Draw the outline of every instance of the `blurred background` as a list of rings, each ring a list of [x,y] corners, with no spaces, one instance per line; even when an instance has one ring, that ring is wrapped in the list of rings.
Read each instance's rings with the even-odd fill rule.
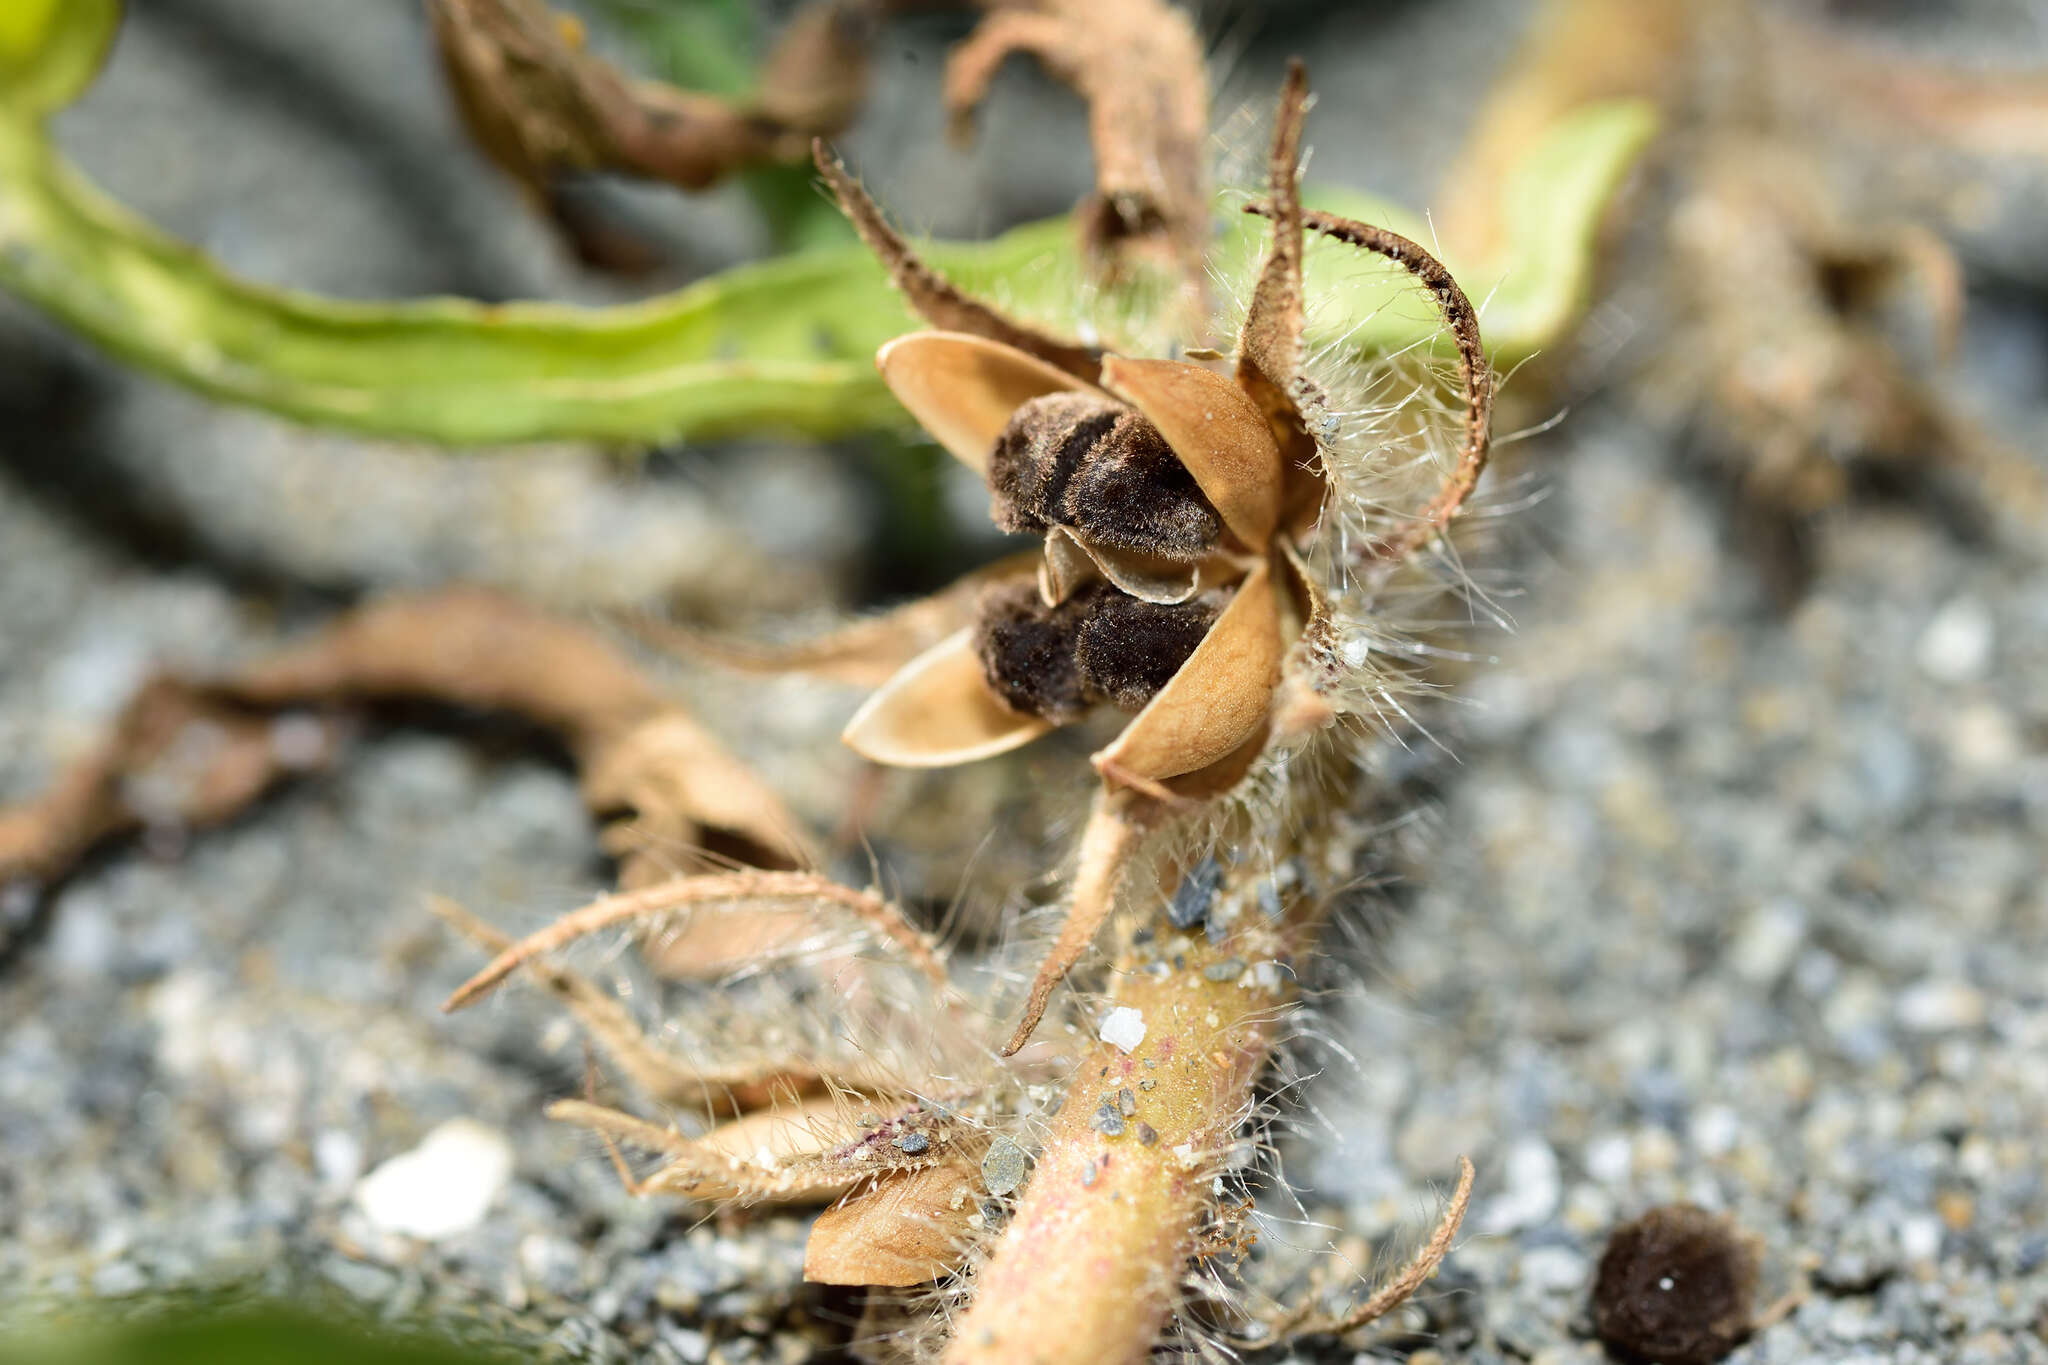
[[[1765,1244],[1769,1286],[1806,1296],[1735,1361],[2048,1361],[2048,537],[2048,7],[2019,0],[1642,6],[1634,27],[1585,23],[1601,6],[1498,0],[1200,5],[1222,167],[1248,164],[1287,56],[1306,55],[1315,85],[1309,181],[1386,195],[1457,236],[1475,179],[1551,104],[1610,93],[1651,98],[1662,128],[1606,213],[1584,310],[1510,379],[1485,566],[1514,621],[1395,772],[1425,838],[1387,855],[1387,903],[1351,933],[1317,1027],[1335,1040],[1282,1149],[1304,1202],[1374,1240],[1422,1223],[1446,1152],[1470,1151],[1482,1174],[1466,1242],[1376,1360],[1593,1362],[1585,1296],[1609,1228],[1676,1198],[1726,1211]],[[803,1215],[718,1227],[623,1193],[598,1152],[539,1113],[581,1073],[574,1035],[531,997],[444,1019],[437,1004],[476,962],[418,907],[435,890],[523,929],[604,886],[595,829],[562,756],[515,725],[379,715],[352,737],[343,761],[215,830],[111,845],[52,888],[0,887],[0,1320],[146,1318],[164,1305],[283,1297],[558,1359],[727,1362],[810,1359],[844,1338],[848,1300],[801,1284]],[[692,624],[785,635],[932,588],[998,551],[975,486],[900,436],[678,442],[636,462],[581,444],[468,456],[326,432],[202,398],[122,365],[12,299],[0,298],[0,802],[28,800],[93,743],[154,668],[217,671],[385,591],[463,581],[503,586],[577,613],[649,605]],[[100,81],[51,125],[62,152],[124,205],[248,279],[344,298],[635,300],[837,230],[804,169],[747,176],[703,193],[577,176],[544,216],[470,141],[414,0],[134,0]],[[1045,758],[872,789],[830,741],[860,693],[683,668],[670,681],[820,830],[863,801],[881,864],[922,903],[1004,906],[1057,856],[1078,789]],[[913,7],[878,29],[869,97],[838,145],[895,219],[917,233],[970,239],[1067,212],[1093,184],[1086,107],[1025,59],[1004,65],[968,148],[949,141],[938,85],[968,16]],[[683,0],[583,0],[591,48],[629,70],[708,90],[745,75],[792,7]],[[469,1166],[499,1173],[432,1238],[381,1223],[362,1181],[452,1122]]]

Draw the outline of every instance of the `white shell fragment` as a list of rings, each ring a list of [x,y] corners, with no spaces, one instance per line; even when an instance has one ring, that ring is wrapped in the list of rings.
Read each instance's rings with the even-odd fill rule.
[[[1130,1007],[1118,1007],[1107,1012],[1100,1022],[1099,1035],[1102,1040],[1115,1046],[1127,1054],[1135,1050],[1142,1042],[1148,1029],[1141,1012]]]
[[[512,1145],[501,1132],[473,1120],[456,1118],[434,1128],[416,1148],[388,1159],[363,1177],[355,1186],[354,1201],[373,1225],[386,1232],[432,1241],[448,1238],[478,1225],[511,1176],[513,1161]]]

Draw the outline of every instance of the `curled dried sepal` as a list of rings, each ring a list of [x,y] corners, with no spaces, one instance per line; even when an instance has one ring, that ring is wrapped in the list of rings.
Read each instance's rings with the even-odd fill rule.
[[[1493,376],[1483,348],[1477,311],[1447,268],[1421,245],[1389,230],[1312,210],[1301,217],[1306,226],[1330,238],[1386,257],[1410,272],[1430,290],[1452,333],[1459,355],[1459,372],[1466,399],[1465,438],[1459,461],[1436,496],[1405,528],[1368,549],[1369,558],[1397,561],[1416,551],[1442,530],[1458,514],[1486,464],[1490,447]],[[1248,205],[1248,210],[1280,219],[1275,204]]]
[[[1093,757],[1098,769],[1158,781],[1198,771],[1233,754],[1266,720],[1284,649],[1280,617],[1269,566],[1263,561],[1245,578],[1234,597],[1184,664],[1112,743]]]
[[[1435,1274],[1452,1247],[1470,1203],[1475,1177],[1473,1163],[1462,1155],[1458,1158],[1460,1180],[1432,1235],[1394,1277],[1367,1298],[1341,1314],[1314,1313],[1312,1299],[1267,1326],[1267,1331],[1259,1340],[1262,1345],[1310,1335],[1339,1335],[1366,1325],[1382,1317],[1410,1299]]]
[[[474,1002],[522,966],[581,937],[617,925],[667,917],[687,908],[777,903],[807,905],[819,911],[846,914],[902,953],[903,957],[937,985],[948,980],[937,946],[909,922],[899,907],[871,893],[857,891],[817,875],[793,872],[744,871],[676,878],[663,883],[599,899],[512,945],[454,992],[443,1005],[445,1012],[460,1009]]]
[[[1281,485],[1280,454],[1266,421],[1237,384],[1211,370],[1191,363],[1110,356],[1104,359],[1101,384],[1112,393],[1133,405],[1158,429],[1227,526],[1250,551],[1264,550],[1278,520]]]
[[[661,1103],[713,1111],[745,1112],[779,1100],[800,1096],[822,1089],[829,1078],[813,1063],[800,1058],[724,1066],[689,1063],[651,1042],[615,996],[580,974],[541,960],[530,960],[527,969],[567,1007],[595,1043],[642,1093]],[[428,908],[446,923],[490,952],[503,953],[515,947],[512,939],[447,897],[429,896]]]
[[[1237,340],[1237,380],[1265,413],[1277,444],[1286,455],[1295,455],[1303,438],[1301,417],[1292,394],[1301,362],[1301,337],[1304,320],[1303,277],[1303,232],[1298,183],[1298,157],[1308,95],[1306,70],[1298,59],[1290,62],[1281,95],[1269,159],[1269,191],[1273,208],[1273,233]]]
[[[1090,578],[1103,578],[1127,595],[1158,606],[1186,602],[1198,593],[1205,583],[1202,563],[1189,563],[1098,544],[1066,527],[1055,526],[1046,533],[1045,558],[1039,581],[1042,595],[1050,606],[1064,599]]]
[[[1054,990],[1092,943],[1114,909],[1117,893],[1132,857],[1155,822],[1159,813],[1145,797],[1127,791],[1103,790],[1097,796],[1081,842],[1071,901],[1059,934],[1035,974],[1020,1021],[1001,1053],[1013,1057],[1025,1044],[1042,1019]]]
[[[980,1211],[980,1188],[974,1163],[958,1160],[920,1170],[887,1176],[853,1192],[818,1216],[806,1245],[804,1275],[811,1282],[859,1286],[908,1287],[936,1280],[955,1269],[971,1233],[969,1221]]]
[[[844,212],[914,310],[941,331],[966,333],[1019,350],[1090,385],[1099,371],[1101,350],[1062,341],[1019,323],[959,290],[929,267],[888,224],[875,204],[821,140],[813,144],[814,161]]]
[[[904,667],[857,711],[842,734],[844,742],[867,758],[895,766],[920,767],[948,766],[1000,754],[1036,739],[1054,727],[1047,719],[1010,710],[989,688],[971,628],[959,631]]]
[[[961,331],[916,332],[888,342],[877,354],[876,365],[889,389],[933,437],[959,460],[986,478],[992,450],[1019,406],[1031,399],[1066,391],[1092,391],[1089,384],[1010,345]]]

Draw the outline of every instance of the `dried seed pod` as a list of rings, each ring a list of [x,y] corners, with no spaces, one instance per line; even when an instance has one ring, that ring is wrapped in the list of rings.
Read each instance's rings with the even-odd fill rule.
[[[1158,428],[1132,407],[1097,393],[1050,393],[1019,405],[996,441],[989,465],[995,521],[1003,530],[1040,533],[1052,526],[1065,526],[1093,543],[1184,562],[1199,559],[1218,544],[1223,521]]]
[[[1615,1230],[1601,1259],[1592,1300],[1595,1327],[1601,1338],[1627,1359],[1661,1362],[1665,1365],[1709,1365],[1727,1355],[1751,1332],[1753,1300],[1758,1278],[1758,1253],[1754,1239],[1729,1219],[1690,1204],[1661,1205]]]

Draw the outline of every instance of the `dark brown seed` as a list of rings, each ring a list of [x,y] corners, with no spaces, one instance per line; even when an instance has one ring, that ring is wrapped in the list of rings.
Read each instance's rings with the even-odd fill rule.
[[[1687,1203],[1659,1206],[1614,1231],[1600,1263],[1592,1299],[1595,1326],[1600,1337],[1624,1359],[1670,1365],[1708,1365],[1723,1358],[1749,1334],[1759,1261],[1754,1240],[1726,1218]]]
[[[1132,408],[1097,394],[1057,393],[1029,400],[1016,410],[992,451],[989,469],[994,519],[1003,530],[1034,533],[1055,525],[1069,527],[1093,543],[1183,561],[1199,559],[1220,541],[1222,520],[1159,431]]]
[[[988,589],[980,600],[974,645],[989,684],[1010,708],[1064,724],[1079,718],[1092,705],[1106,701],[1128,710],[1138,710],[1178,671],[1213,623],[1221,607],[1221,595],[1208,594],[1184,604],[1145,603],[1098,581],[1086,585],[1056,607],[1045,607],[1032,583],[1014,583]]]
[[[1149,604],[1119,592],[1104,595],[1079,625],[1074,652],[1083,694],[1101,698],[1127,710],[1139,710],[1172,678],[1214,624],[1223,602],[1219,594],[1204,594],[1188,602],[1176,604]]]
[[[1020,583],[991,588],[980,598],[975,645],[986,679],[1005,703],[1015,710],[1065,724],[1080,717],[1089,708],[1075,658],[1075,641],[1081,620],[1078,596],[1054,608],[1044,607],[1034,584]]]

